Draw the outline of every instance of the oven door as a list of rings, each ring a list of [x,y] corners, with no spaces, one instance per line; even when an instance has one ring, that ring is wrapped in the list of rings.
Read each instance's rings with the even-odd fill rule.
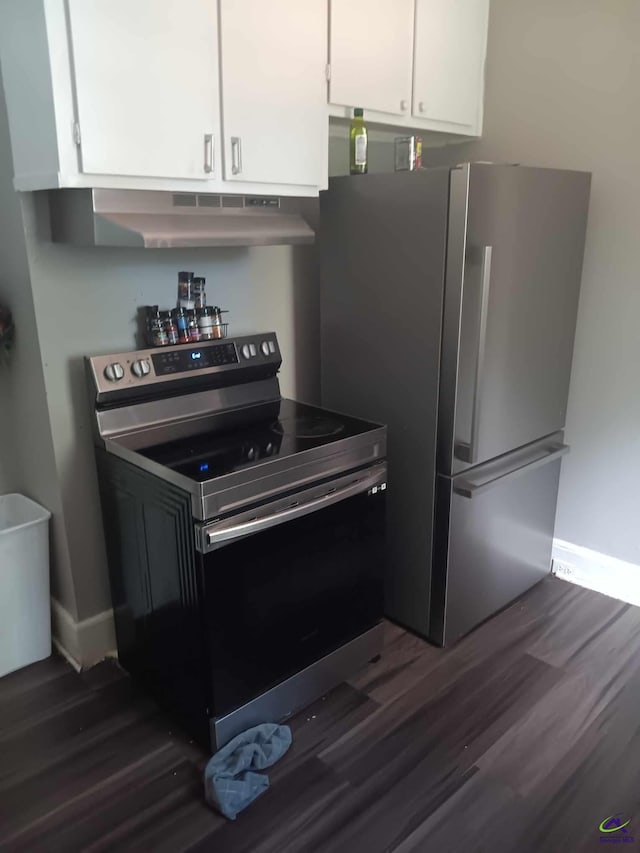
[[[297,492],[251,510],[197,527],[198,546],[201,553],[205,611],[204,618],[213,675],[213,716],[218,717],[252,699],[377,624],[383,615],[383,594],[386,464],[382,464]]]

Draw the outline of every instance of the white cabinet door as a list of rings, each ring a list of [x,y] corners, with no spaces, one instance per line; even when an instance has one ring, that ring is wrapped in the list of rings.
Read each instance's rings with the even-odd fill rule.
[[[82,171],[93,174],[187,178],[218,178],[220,158],[218,50],[216,0],[68,0],[78,116],[80,128]]]
[[[413,45],[414,0],[331,0],[329,49],[331,69],[329,103],[401,115],[410,113]]]
[[[326,0],[220,0],[220,24],[222,111],[224,142],[224,178],[230,181],[320,186],[326,171],[325,162],[328,156],[328,123],[325,77],[327,18]]]
[[[473,127],[477,127],[481,115],[489,4],[489,0],[416,0],[414,74],[412,110],[414,117],[453,123]]]

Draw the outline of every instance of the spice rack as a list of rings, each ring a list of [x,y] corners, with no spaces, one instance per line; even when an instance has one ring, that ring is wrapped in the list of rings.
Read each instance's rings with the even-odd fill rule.
[[[228,322],[223,322],[222,315],[228,311],[216,306],[206,305],[205,277],[195,277],[193,272],[178,272],[178,292],[177,307],[170,309],[160,309],[158,305],[147,306],[145,313],[145,336],[149,346],[160,348],[166,346],[204,342],[225,339],[228,333]]]

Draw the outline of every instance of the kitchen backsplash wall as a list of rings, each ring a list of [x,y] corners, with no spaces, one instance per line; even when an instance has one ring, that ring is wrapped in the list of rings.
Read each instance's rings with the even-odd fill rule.
[[[50,243],[46,194],[25,195],[22,200],[31,282],[38,325],[56,463],[62,496],[79,619],[84,619],[109,608],[109,595],[94,465],[90,417],[82,355],[131,350],[137,346],[137,308],[148,304],[175,305],[178,269],[191,269],[206,277],[208,301],[228,309],[229,334],[275,329],[281,344],[283,363],[280,379],[283,394],[314,402],[318,396],[318,319],[313,247],[271,247],[248,249],[155,250],[78,248]]]
[[[401,136],[408,135],[410,131],[396,130],[377,126],[368,128],[368,173],[384,173],[393,172],[395,168],[395,140]],[[342,121],[332,120],[330,127],[329,148],[329,176],[349,175],[349,125]],[[458,147],[464,138],[436,132],[421,132],[425,151],[437,151],[446,152],[446,156],[453,158],[453,162],[458,162],[457,155]],[[365,110],[364,119],[367,124],[367,114]]]
[[[368,173],[375,173],[394,171],[394,139],[396,135],[390,131],[369,131],[368,154]],[[348,137],[344,127],[333,127],[329,140],[329,176],[349,175],[349,146]]]

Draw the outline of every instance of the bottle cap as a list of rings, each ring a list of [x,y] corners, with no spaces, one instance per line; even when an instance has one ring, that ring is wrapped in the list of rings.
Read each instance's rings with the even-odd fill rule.
[[[363,117],[363,108],[354,108],[354,117]]]

